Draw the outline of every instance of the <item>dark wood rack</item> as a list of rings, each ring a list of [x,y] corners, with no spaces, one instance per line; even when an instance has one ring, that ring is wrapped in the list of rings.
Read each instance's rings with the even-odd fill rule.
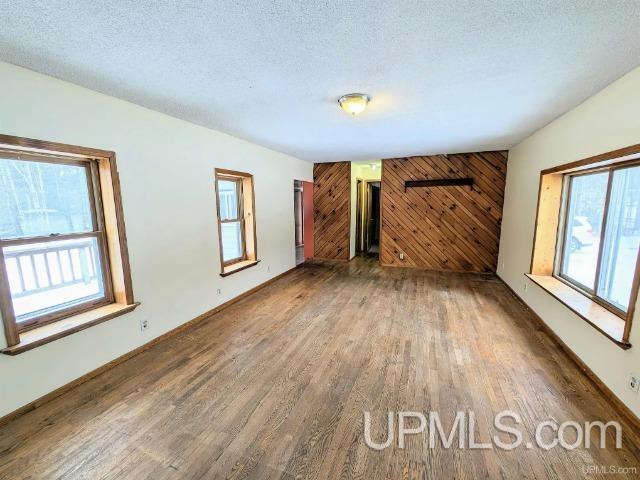
[[[439,179],[421,180],[409,180],[405,181],[404,187],[406,192],[407,188],[426,187],[449,186],[465,186],[467,185],[471,187],[473,184],[473,178],[467,177],[465,178]]]

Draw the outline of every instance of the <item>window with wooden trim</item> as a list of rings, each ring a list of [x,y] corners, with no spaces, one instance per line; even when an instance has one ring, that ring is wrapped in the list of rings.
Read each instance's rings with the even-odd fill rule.
[[[129,311],[134,304],[127,259],[125,234],[114,153],[110,152],[7,136],[0,136],[0,303],[9,353],[13,353],[12,347],[29,344],[29,339],[37,337],[39,343],[46,343],[47,331],[60,337],[86,327],[86,322],[96,323],[106,316],[111,318],[121,310]],[[64,320],[66,327],[52,325]]]
[[[605,168],[565,175],[564,182],[562,233],[557,250],[557,275],[617,314],[624,316],[628,311],[640,245],[640,165]]]
[[[221,266],[221,275],[224,276],[254,265],[258,262],[256,248],[255,219],[254,211],[255,207],[253,184],[253,176],[247,173],[220,169],[216,169],[215,176],[215,182],[217,201],[218,228]]]
[[[541,171],[534,243],[529,278],[623,348],[630,348],[629,338],[640,286],[640,144]]]

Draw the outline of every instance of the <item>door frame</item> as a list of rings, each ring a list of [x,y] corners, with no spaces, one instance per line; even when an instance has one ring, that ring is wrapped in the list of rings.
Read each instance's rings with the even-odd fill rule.
[[[365,189],[366,207],[364,222],[365,226],[364,248],[364,252],[368,253],[371,246],[370,243],[370,234],[369,223],[372,218],[372,196],[371,194],[372,184],[379,184],[379,201],[378,224],[378,230],[379,248],[380,250],[381,234],[381,211],[382,207],[381,194],[382,183],[381,180],[364,180]]]
[[[355,249],[356,254],[364,252],[364,245],[363,232],[362,223],[363,225],[362,207],[364,200],[363,188],[364,182],[361,178],[356,178],[356,226]]]
[[[294,211],[295,220],[298,219],[296,214],[299,213],[300,223],[299,225],[300,229],[300,237],[301,243],[299,244],[296,243],[297,238],[294,237],[295,248],[304,247],[305,242],[304,225],[305,218],[304,211],[304,187],[302,181],[298,180],[294,180]],[[298,212],[295,211],[296,205],[298,206]],[[294,236],[297,236],[297,232],[294,232]],[[294,222],[294,229],[296,228],[295,221]],[[299,206],[297,202],[299,198]]]
[[[368,252],[369,246],[369,229],[368,224],[371,217],[371,213],[370,184],[375,183],[379,183],[380,193],[380,206],[378,231],[379,241],[381,244],[382,224],[382,181],[374,179],[368,180],[360,178],[356,178],[356,236],[355,249],[356,253],[364,253]]]

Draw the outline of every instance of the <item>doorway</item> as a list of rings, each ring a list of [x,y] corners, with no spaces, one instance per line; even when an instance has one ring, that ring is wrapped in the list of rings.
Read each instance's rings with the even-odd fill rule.
[[[377,180],[366,180],[356,179],[356,186],[357,190],[356,201],[356,252],[362,255],[379,256],[380,232],[380,204],[381,182]]]
[[[294,234],[295,262],[298,266],[313,257],[313,182],[294,180]]]
[[[295,250],[296,266],[304,262],[304,237],[303,220],[304,216],[303,209],[303,186],[302,181],[294,180],[294,210]]]
[[[378,255],[380,251],[380,182],[367,182],[367,197],[368,201],[367,208],[367,240],[366,245],[368,254]]]
[[[377,256],[379,253],[380,231],[380,182],[367,182],[367,197],[368,201],[367,210],[367,229],[368,229],[366,237],[366,252]]]

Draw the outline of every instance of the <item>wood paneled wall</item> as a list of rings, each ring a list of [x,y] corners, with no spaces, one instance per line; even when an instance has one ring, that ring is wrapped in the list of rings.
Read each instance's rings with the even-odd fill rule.
[[[314,164],[314,188],[313,193],[314,215],[314,257],[319,258],[343,260],[349,260],[350,213],[351,166],[350,162],[337,162]]]
[[[313,258],[314,254],[314,219],[313,196],[314,184],[311,182],[303,181],[303,230],[304,252],[304,260]]]
[[[507,151],[411,157],[383,160],[382,175],[382,217],[380,259],[383,265],[406,266],[440,270],[483,272],[496,272],[497,261],[507,163]],[[404,180],[418,180],[473,177],[474,186],[421,187],[404,189]],[[404,260],[400,260],[400,253],[404,253]]]

